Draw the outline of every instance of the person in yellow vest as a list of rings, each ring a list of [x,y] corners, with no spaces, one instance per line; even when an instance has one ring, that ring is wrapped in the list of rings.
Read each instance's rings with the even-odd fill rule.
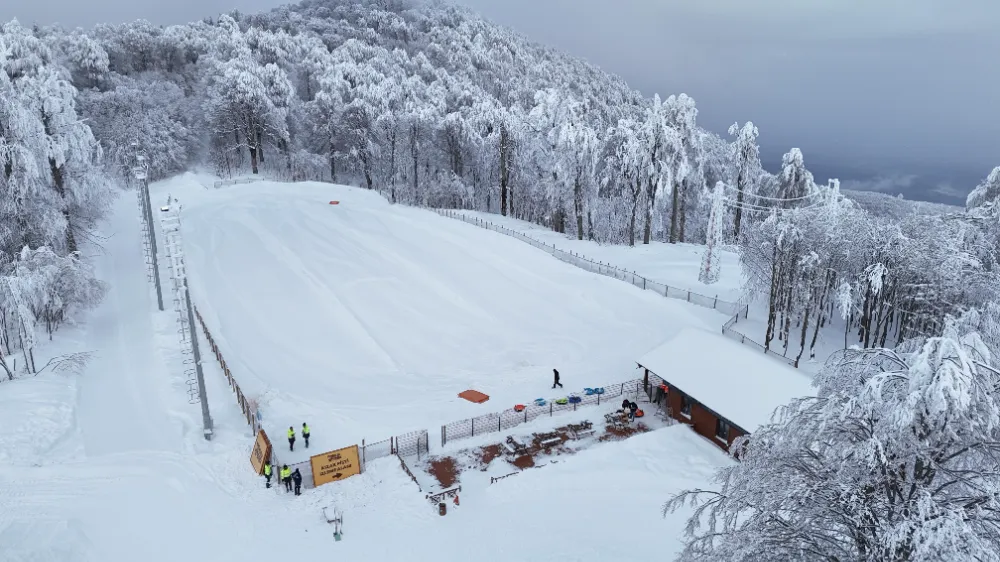
[[[302,435],[304,439],[305,447],[307,448],[309,447],[310,429],[306,423],[302,423]]]
[[[263,474],[266,480],[266,488],[271,488],[272,467],[269,461],[264,464]]]
[[[294,427],[290,426],[287,434],[288,440],[290,447],[290,451],[294,451],[295,433]]]
[[[284,464],[279,474],[282,481],[285,485],[286,492],[292,492],[292,486],[291,479],[292,471]]]

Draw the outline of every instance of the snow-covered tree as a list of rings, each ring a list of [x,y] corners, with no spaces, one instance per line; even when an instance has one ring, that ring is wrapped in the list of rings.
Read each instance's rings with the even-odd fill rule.
[[[942,335],[928,338],[913,353],[902,354],[886,349],[844,350],[816,377],[817,396],[804,397],[781,409],[771,423],[733,445],[740,462],[718,472],[721,489],[684,491],[667,502],[667,511],[691,502],[698,507],[689,522],[683,559],[695,561],[741,561],[856,560],[875,561],[1000,560],[1000,530],[996,514],[1000,509],[1000,379],[992,353],[978,333],[960,329],[965,320],[950,318]]]
[[[967,197],[967,209],[972,210],[988,204],[995,204],[1000,196],[1000,165],[992,170],[985,180],[976,187]]]
[[[720,268],[720,246],[723,240],[723,222],[725,214],[724,200],[725,196],[725,186],[724,182],[718,182],[712,192],[710,200],[711,206],[706,237],[706,242],[699,274],[699,281],[706,284],[713,284],[719,280]]]
[[[747,122],[741,128],[736,122],[729,128],[729,134],[736,137],[733,142],[732,147],[735,159],[736,173],[736,192],[734,216],[734,237],[738,239],[741,233],[745,195],[755,191],[755,180],[759,178],[761,167],[759,153],[759,148],[757,144],[758,128],[751,122]]]

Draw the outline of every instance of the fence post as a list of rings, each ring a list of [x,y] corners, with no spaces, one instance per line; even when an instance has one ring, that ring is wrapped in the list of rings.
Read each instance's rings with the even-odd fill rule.
[[[527,423],[528,421],[528,409],[529,408],[525,407],[524,412],[524,423]]]
[[[645,291],[646,287],[646,278],[643,277],[643,288]]]
[[[395,437],[390,437],[390,453],[392,454],[396,454],[397,452],[395,441]]]
[[[687,293],[687,301],[690,302],[691,293],[690,289]]]
[[[553,414],[553,402],[550,401],[549,403],[550,407],[550,418]]]
[[[475,418],[471,418],[471,435],[474,436],[475,436]]]
[[[669,297],[669,286],[667,285],[665,285],[665,290],[664,295],[665,297]]]
[[[501,425],[502,421],[502,412],[498,417],[498,432],[502,431]]]
[[[447,441],[446,434],[446,426],[442,424],[441,429],[441,439],[442,447],[446,446]]]
[[[601,394],[599,392],[597,395],[597,405],[600,405]]]
[[[718,296],[716,295],[714,300],[713,303],[713,309],[717,308]]]

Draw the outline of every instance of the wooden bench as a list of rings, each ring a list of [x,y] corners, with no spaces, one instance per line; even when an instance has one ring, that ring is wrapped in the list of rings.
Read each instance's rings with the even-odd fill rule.
[[[593,424],[589,421],[585,421],[579,424],[569,424],[567,427],[574,439],[579,439],[594,434]]]
[[[540,441],[539,445],[543,447],[550,447],[550,446],[562,443],[562,438],[558,437],[552,437],[547,439]]]
[[[504,448],[511,454],[520,454],[524,453],[528,449],[525,445],[519,442],[511,436],[508,436],[506,440],[503,444]]]

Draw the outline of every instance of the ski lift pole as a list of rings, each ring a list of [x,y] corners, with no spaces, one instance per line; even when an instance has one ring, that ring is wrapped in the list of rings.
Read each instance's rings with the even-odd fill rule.
[[[190,335],[191,348],[195,364],[203,419],[204,435],[207,440],[211,440],[213,433],[213,422],[209,410],[206,392],[200,352],[198,342],[198,335],[186,275],[185,276],[183,282]]]
[[[156,238],[147,179],[143,181],[147,219],[147,223],[149,226],[149,234],[151,245],[151,254],[153,271],[154,283],[157,299],[157,304],[160,311],[164,311],[161,282],[158,268],[157,249]]]
[[[154,286],[156,291],[158,310],[164,311],[161,282],[158,269],[157,250],[155,235],[155,229],[153,219],[148,182],[148,166],[145,161],[145,156],[137,153],[136,158],[137,165],[133,169],[134,176],[138,180],[141,199],[149,237]],[[133,147],[137,147],[137,143],[133,143]]]

